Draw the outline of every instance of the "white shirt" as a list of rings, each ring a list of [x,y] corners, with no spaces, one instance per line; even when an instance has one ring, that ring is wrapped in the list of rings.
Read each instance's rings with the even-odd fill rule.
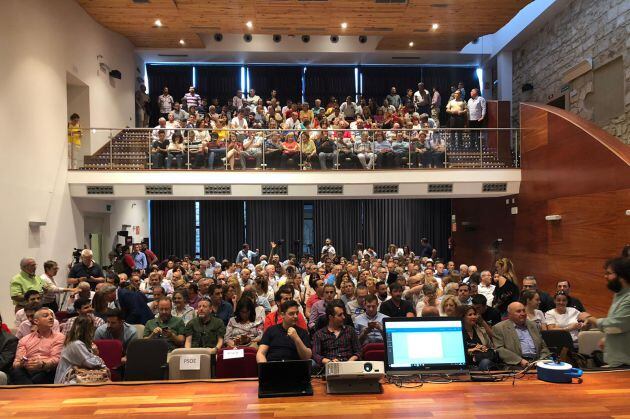
[[[467,104],[469,113],[469,120],[476,121],[485,118],[486,114],[486,101],[482,96],[478,96],[473,99],[472,97],[469,99]]]
[[[330,256],[333,257],[336,255],[336,251],[334,247],[331,245],[329,246],[323,246],[320,254],[322,254],[326,253]]]
[[[429,94],[428,90],[425,89],[423,93],[425,94],[424,99],[420,91],[416,91],[414,94],[413,99],[414,103],[420,106],[425,106],[430,104],[431,98]]]
[[[487,306],[491,307],[492,305],[493,299],[494,297],[493,292],[495,288],[495,285],[490,285],[486,287],[486,286],[480,283],[478,286],[478,294],[484,295],[486,297],[487,301]]]
[[[248,127],[247,120],[244,118],[240,119],[240,121],[238,117],[233,117],[230,123],[230,127],[232,128],[236,128],[247,129]]]
[[[545,320],[548,325],[554,325],[561,328],[564,328],[578,321],[579,310],[572,307],[567,307],[565,313],[563,314],[558,313],[555,309],[550,310],[545,313]],[[576,343],[579,330],[573,330],[569,332]]]

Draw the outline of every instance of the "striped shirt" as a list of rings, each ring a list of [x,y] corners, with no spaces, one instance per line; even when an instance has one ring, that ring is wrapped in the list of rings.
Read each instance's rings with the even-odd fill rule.
[[[189,92],[184,95],[183,100],[186,104],[186,108],[188,109],[192,106],[198,107],[201,103],[201,98],[199,94]]]

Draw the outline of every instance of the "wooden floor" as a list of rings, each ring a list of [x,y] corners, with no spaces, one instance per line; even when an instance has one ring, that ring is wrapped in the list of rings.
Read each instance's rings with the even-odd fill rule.
[[[377,417],[381,418],[396,417],[508,417],[513,418],[537,415],[537,419],[548,417],[630,418],[630,371],[617,373],[585,373],[583,384],[550,384],[539,381],[532,375],[517,381],[513,387],[511,380],[497,383],[471,383],[425,384],[422,388],[406,389],[387,384],[382,395],[326,396],[324,383],[317,379],[313,380],[315,396],[311,397],[264,399],[257,399],[257,382],[193,383],[135,385],[113,385],[94,387],[0,388],[0,417],[40,418],[83,417],[95,416],[104,418],[138,416],[174,418],[184,416],[251,418],[292,417]]]

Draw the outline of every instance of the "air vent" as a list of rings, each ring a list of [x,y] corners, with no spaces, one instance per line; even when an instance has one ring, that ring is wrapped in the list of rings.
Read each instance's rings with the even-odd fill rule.
[[[101,185],[99,186],[87,186],[87,194],[90,195],[113,195],[114,191],[113,190],[113,186],[109,185]]]
[[[374,185],[373,186],[373,194],[397,194],[399,191],[399,185],[397,184],[376,184]]]
[[[188,57],[188,54],[158,54],[159,57],[168,57],[177,58]]]
[[[321,195],[342,194],[344,190],[343,185],[318,185],[317,193]]]
[[[207,195],[231,195],[231,185],[205,185],[204,189],[204,193]]]
[[[422,58],[419,56],[394,56],[390,58],[393,60],[418,60]]]
[[[340,373],[339,368],[340,370],[340,365],[339,363],[331,362],[325,367],[327,367],[326,370],[327,375],[335,376],[339,374]]]
[[[365,26],[364,31],[369,32],[392,32],[393,30],[393,28],[389,27],[366,27]]]
[[[172,185],[146,185],[145,188],[145,194],[148,195],[172,195],[173,191],[172,190]]]
[[[423,28],[418,28],[413,30],[414,33],[425,33],[429,32],[429,29]]]
[[[452,193],[453,189],[453,184],[429,184],[428,187],[428,193]]]
[[[482,190],[482,192],[506,192],[507,190],[507,183],[483,183]]]
[[[375,3],[380,4],[407,4],[407,0],[375,0]]]
[[[261,187],[261,191],[262,195],[288,195],[288,185],[262,185]]]
[[[444,8],[448,7],[448,4],[444,3],[434,3],[436,4],[431,4],[430,7],[439,8]]]

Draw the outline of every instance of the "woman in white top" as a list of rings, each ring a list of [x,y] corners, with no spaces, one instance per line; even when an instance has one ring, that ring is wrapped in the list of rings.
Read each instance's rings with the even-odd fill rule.
[[[263,334],[263,324],[256,320],[255,305],[249,298],[243,298],[238,301],[234,312],[234,316],[230,318],[226,329],[225,340],[227,347],[248,346],[257,347],[258,343],[261,339]]]
[[[556,308],[546,312],[545,317],[549,330],[562,330],[569,331],[576,345],[578,334],[584,323],[578,321],[579,311],[572,307],[567,307],[568,301],[568,296],[563,291],[559,291],[554,298]]]
[[[93,320],[86,316],[80,315],[76,319],[67,334],[56,371],[54,382],[56,384],[75,384],[72,372],[74,367],[93,369],[105,368],[105,363],[97,354],[98,352],[95,345],[93,345],[93,338],[95,330]]]
[[[183,291],[175,291],[172,295],[173,306],[172,309],[172,316],[181,318],[185,325],[186,324],[195,317],[195,311],[192,307],[188,305],[188,297],[187,292]]]
[[[534,290],[529,290],[529,289],[522,292],[521,297],[521,303],[525,306],[527,314],[527,319],[533,322],[538,326],[539,330],[547,330],[548,328],[546,322],[545,315],[542,311],[538,309],[540,305],[540,297],[538,293]]]

